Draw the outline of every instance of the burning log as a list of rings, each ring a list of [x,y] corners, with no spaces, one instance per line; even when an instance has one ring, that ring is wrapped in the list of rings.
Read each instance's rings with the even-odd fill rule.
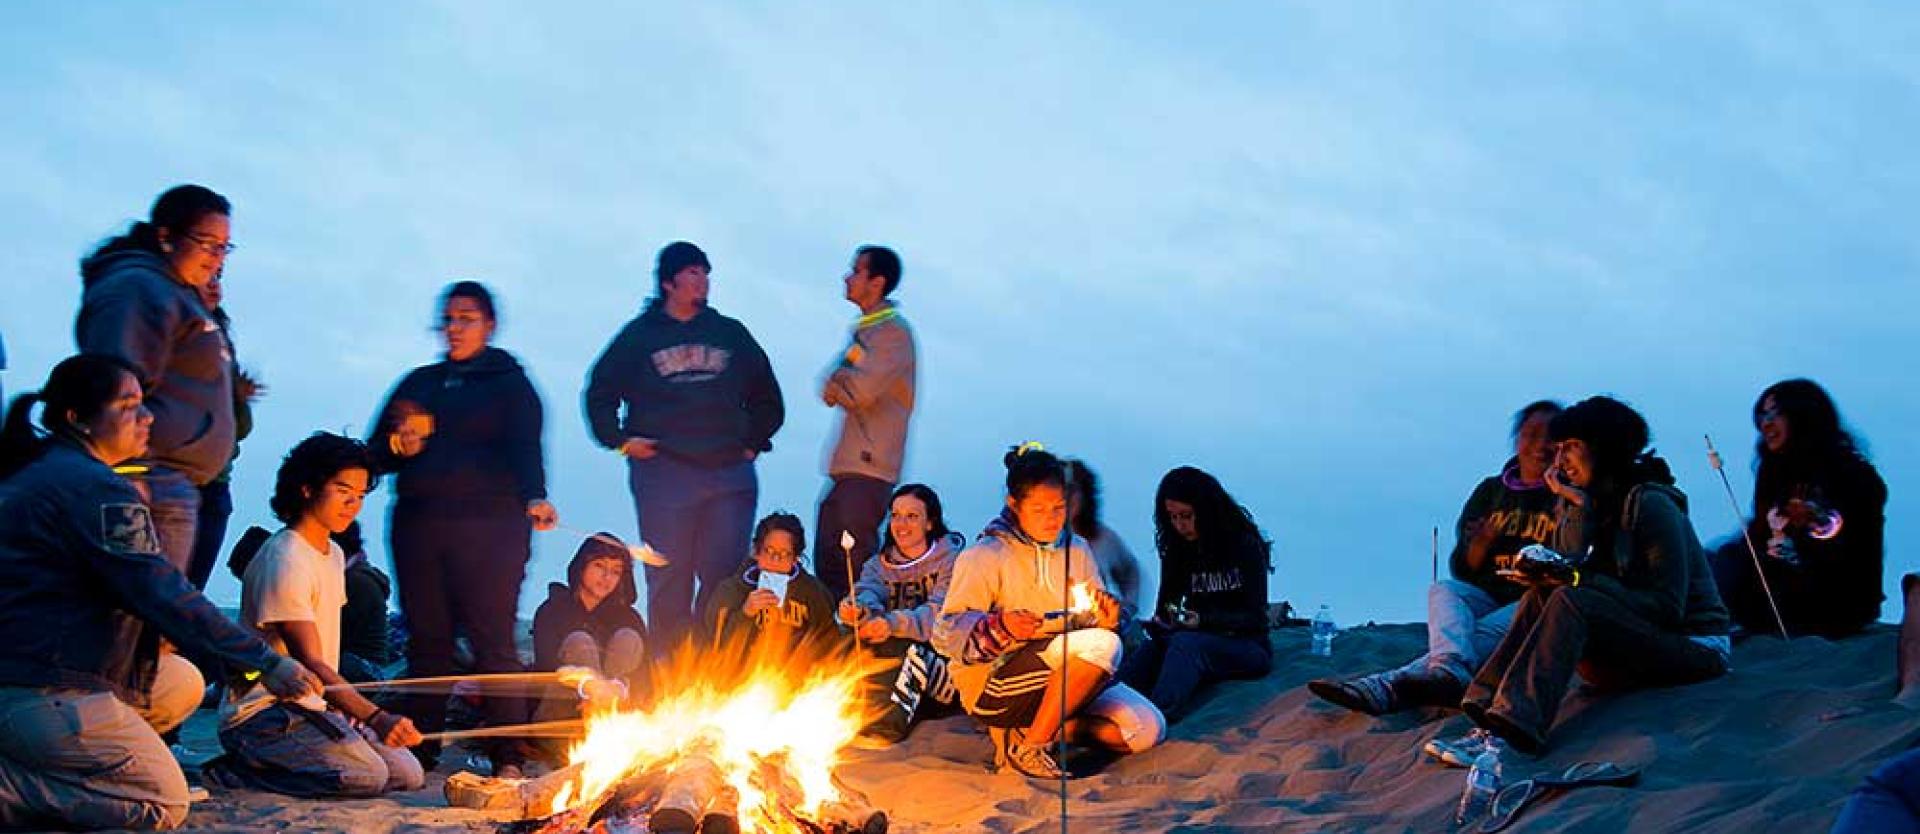
[[[695,834],[702,829],[703,818],[713,809],[717,815],[720,810],[714,801],[728,787],[721,769],[706,754],[688,754],[669,773],[649,821],[651,831],[655,834]],[[733,831],[738,831],[737,819],[733,824]]]
[[[514,780],[480,776],[467,770],[450,775],[443,791],[449,805],[488,811],[511,811],[520,819],[532,819],[547,816],[560,792],[570,785],[577,785],[582,765],[571,765],[535,779]]]
[[[821,822],[834,832],[846,832],[850,834],[886,834],[889,828],[889,819],[884,812],[873,807],[864,794],[850,787],[836,777],[833,782],[840,795],[839,800],[826,802],[822,807],[819,816]]]
[[[740,834],[741,829],[738,820],[740,796],[738,790],[731,785],[723,783],[720,789],[709,802],[702,816],[699,829],[702,834]]]

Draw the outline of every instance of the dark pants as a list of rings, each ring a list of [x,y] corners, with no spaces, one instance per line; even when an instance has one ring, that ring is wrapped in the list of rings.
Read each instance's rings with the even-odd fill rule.
[[[1920,749],[1897,756],[1876,769],[1854,793],[1842,810],[1832,830],[1833,834],[1893,834],[1897,832],[1920,832]]]
[[[1541,749],[1577,667],[1585,660],[1610,685],[1663,686],[1693,683],[1724,675],[1728,666],[1719,653],[1678,633],[1656,627],[1607,594],[1589,587],[1559,587],[1529,590],[1520,600],[1509,632],[1482,665],[1461,706],[1470,719],[1527,753]]]
[[[851,550],[851,568],[856,579],[867,561],[878,549],[878,532],[889,516],[889,501],[894,485],[877,479],[855,475],[833,475],[830,487],[818,507],[813,546],[815,573],[827,587],[833,600],[837,601],[849,595],[847,553],[842,551],[840,540],[843,531],[852,533],[855,543]]]
[[[196,531],[199,523],[201,491],[182,473],[156,464],[145,473],[128,477],[146,500],[162,551],[168,561],[184,573],[189,568],[196,545]]]
[[[1880,592],[1878,575],[1862,575],[1848,588],[1849,577],[1832,572],[1792,566],[1767,555],[1764,541],[1759,541],[1759,560],[1791,637],[1814,635],[1835,638],[1856,634],[1878,618],[1878,605],[1871,611],[1836,609],[1836,601],[1877,599]],[[1736,538],[1710,553],[1710,564],[1721,596],[1733,620],[1752,634],[1778,634],[1779,629],[1754,566],[1754,559],[1743,538]]]
[[[867,678],[865,689],[869,714],[878,714],[865,731],[894,742],[903,739],[915,721],[959,711],[959,698],[948,671],[948,661],[929,644],[902,638],[893,638],[869,647],[874,657],[885,661],[885,665]]]
[[[702,467],[663,455],[643,460],[630,460],[630,488],[634,497],[640,538],[668,560],[666,567],[646,566],[648,623],[658,658],[666,657],[692,631],[697,603],[704,608],[705,598],[748,559],[758,493],[757,477],[753,464],[747,461],[718,468]]]
[[[475,657],[475,672],[491,674],[523,672],[514,638],[518,600],[530,552],[531,524],[524,515],[504,513],[488,517],[450,517],[410,508],[404,501],[396,503],[388,526],[400,604],[409,626],[408,665],[411,677],[432,677],[453,674],[455,629],[467,638]],[[444,694],[411,695],[402,710],[424,734],[444,730],[447,699]],[[483,708],[489,726],[524,724],[528,712],[523,697],[487,694]],[[522,755],[518,741],[508,740],[493,746],[495,764],[518,764]]]
[[[186,572],[188,579],[196,588],[204,591],[221,553],[233,508],[229,481],[218,480],[199,487],[200,499],[191,557]]]
[[[1272,658],[1270,644],[1264,639],[1225,636],[1196,631],[1179,631],[1157,635],[1126,656],[1119,674],[1120,680],[1143,693],[1168,717],[1172,718],[1202,686],[1221,680],[1259,678],[1271,670]]]

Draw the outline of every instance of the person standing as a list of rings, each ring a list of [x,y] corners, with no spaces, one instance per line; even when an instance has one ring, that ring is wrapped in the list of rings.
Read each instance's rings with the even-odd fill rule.
[[[235,447],[227,463],[213,479],[200,487],[200,500],[193,548],[186,574],[196,588],[205,589],[224,543],[224,538],[233,509],[231,479],[240,444],[251,433],[253,425],[252,404],[265,391],[265,387],[239,367],[233,336],[231,320],[224,307],[224,270],[219,270],[205,285],[195,288],[203,304],[219,328],[231,361],[235,440]]]
[[[400,601],[410,629],[407,654],[412,677],[432,677],[453,674],[455,629],[469,638],[479,673],[524,672],[514,642],[517,605],[531,551],[531,530],[551,530],[559,519],[547,497],[542,446],[543,406],[524,369],[512,355],[489,344],[498,324],[493,295],[478,282],[460,281],[449,286],[442,296],[440,329],[447,347],[445,360],[413,370],[398,384],[375,418],[370,444],[378,474],[396,472],[389,535]],[[405,710],[426,734],[444,729],[446,698],[424,695],[411,698]],[[523,724],[526,713],[521,697],[489,696],[484,708],[490,726]],[[496,775],[514,775],[527,753],[516,739],[501,739],[490,747]],[[438,752],[433,741],[415,749],[430,767]]]
[[[713,310],[708,302],[711,264],[703,250],[691,243],[677,240],[659,251],[655,272],[656,296],[623,327],[591,367],[583,397],[586,416],[594,441],[626,458],[641,539],[667,558],[666,566],[647,565],[647,617],[662,657],[688,635],[694,623],[696,578],[700,602],[732,574],[748,550],[759,490],[754,459],[771,448],[771,438],[784,423],[784,400],[765,353],[744,325]]]
[[[827,469],[830,484],[818,508],[815,530],[818,544],[820,577],[836,601],[849,598],[848,583],[858,576],[875,551],[877,531],[887,516],[891,492],[900,477],[916,392],[916,350],[913,334],[890,296],[899,284],[903,268],[898,254],[885,246],[868,245],[857,248],[850,271],[844,276],[844,297],[860,309],[849,344],[829,373],[820,391],[823,403],[838,410],[836,439],[828,454]],[[831,556],[850,557],[853,577],[847,576],[847,565],[836,571],[827,566]],[[850,551],[837,554],[844,533],[851,533],[854,543]]]
[[[146,221],[136,222],[127,232],[103,243],[80,264],[84,290],[74,329],[80,352],[120,357],[138,370],[154,420],[150,446],[141,458],[127,462],[121,469],[146,499],[166,558],[184,572],[190,567],[199,522],[200,488],[218,478],[233,456],[236,435],[231,351],[222,330],[203,302],[198,289],[215,279],[232,249],[229,200],[200,185],[180,185],[166,191],[155,202]]]

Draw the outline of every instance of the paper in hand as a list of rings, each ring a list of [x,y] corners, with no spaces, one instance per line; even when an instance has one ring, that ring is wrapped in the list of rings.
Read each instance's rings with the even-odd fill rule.
[[[781,605],[786,602],[787,594],[787,589],[792,577],[791,575],[762,570],[759,574],[757,588],[772,591],[778,598]]]

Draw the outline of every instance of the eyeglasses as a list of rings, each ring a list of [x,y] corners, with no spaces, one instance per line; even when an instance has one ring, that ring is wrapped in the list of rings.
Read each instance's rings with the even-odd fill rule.
[[[197,234],[186,234],[185,238],[192,243],[210,254],[224,257],[236,249],[237,245],[229,241],[223,242],[213,238]]]
[[[768,558],[786,560],[797,560],[800,554],[798,551],[782,550],[764,549],[760,553]]]

